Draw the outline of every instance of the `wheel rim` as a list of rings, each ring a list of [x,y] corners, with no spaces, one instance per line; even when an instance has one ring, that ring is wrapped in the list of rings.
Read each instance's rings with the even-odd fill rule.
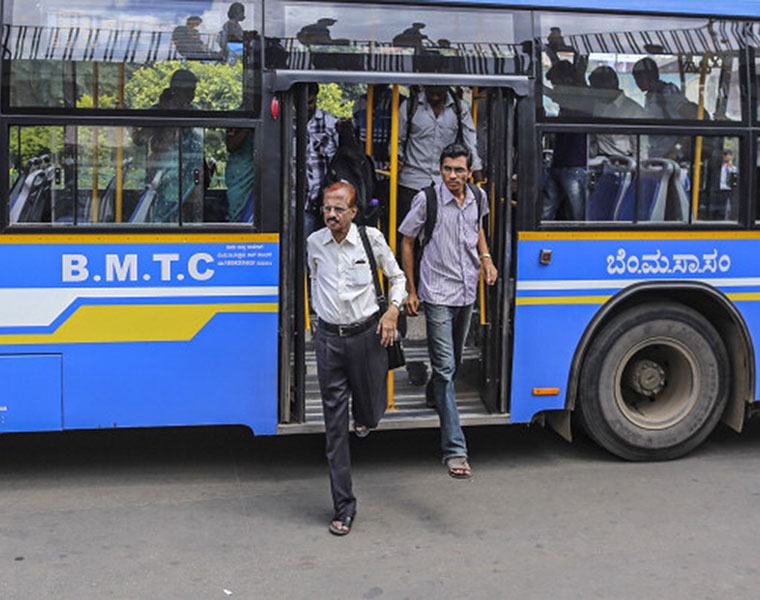
[[[616,404],[626,419],[642,429],[657,430],[673,426],[686,417],[696,404],[699,395],[700,381],[699,364],[693,350],[674,338],[657,337],[647,339],[631,348],[620,362],[616,370],[614,390]]]

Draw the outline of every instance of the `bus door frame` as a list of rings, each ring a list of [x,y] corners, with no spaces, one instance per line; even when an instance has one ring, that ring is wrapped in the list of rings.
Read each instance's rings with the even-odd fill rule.
[[[290,278],[284,288],[294,290],[293,319],[285,318],[281,321],[286,328],[282,340],[292,340],[293,353],[288,347],[281,351],[281,369],[292,372],[292,385],[287,374],[281,372],[280,422],[305,422],[305,386],[306,300],[303,285],[298,284],[305,276],[305,247],[303,237],[303,206],[306,189],[306,137],[296,134],[307,130],[307,84],[312,83],[338,83],[457,86],[476,88],[508,88],[510,92],[506,96],[515,98],[504,117],[504,128],[510,137],[509,143],[502,144],[506,172],[501,171],[498,202],[503,205],[503,242],[497,250],[500,264],[499,282],[489,293],[493,321],[488,329],[488,344],[497,348],[496,352],[490,351],[481,379],[483,400],[490,412],[506,413],[507,407],[511,353],[507,344],[511,344],[510,309],[512,300],[512,249],[510,191],[513,158],[514,122],[514,107],[518,98],[532,98],[532,81],[526,76],[454,75],[430,73],[393,73],[349,71],[276,70],[269,80],[272,94],[279,94],[284,107],[293,107],[293,114],[284,108],[282,122],[283,142],[282,167],[283,195],[295,192],[295,198],[285,197],[283,204],[283,242],[296,250],[285,262],[281,271],[283,278]],[[295,186],[289,185],[289,170],[295,161]],[[296,135],[294,157],[292,153],[294,131]],[[289,306],[290,298],[281,298],[282,303]]]

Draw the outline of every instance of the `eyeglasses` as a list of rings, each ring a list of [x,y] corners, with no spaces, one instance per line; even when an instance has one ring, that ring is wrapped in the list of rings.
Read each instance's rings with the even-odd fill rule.
[[[341,215],[349,209],[343,207],[323,205],[321,208],[321,212],[324,214],[328,214],[332,211],[336,213],[337,215]]]
[[[441,171],[445,174],[455,173],[457,175],[463,175],[467,173],[468,169],[463,167],[452,167],[448,165],[441,167]]]

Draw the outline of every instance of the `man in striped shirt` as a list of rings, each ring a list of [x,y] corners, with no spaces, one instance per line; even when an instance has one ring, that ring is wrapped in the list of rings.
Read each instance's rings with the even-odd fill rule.
[[[428,345],[433,374],[429,384],[440,419],[443,459],[451,476],[457,478],[469,478],[472,473],[468,462],[466,442],[460,425],[454,390],[454,377],[459,366],[477,292],[480,268],[488,285],[494,285],[498,275],[490,254],[481,221],[489,211],[485,193],[479,190],[477,199],[467,184],[472,175],[472,154],[467,146],[455,143],[444,148],[439,161],[442,183],[436,185],[437,209],[436,221],[430,240],[425,244],[420,266],[419,291],[414,284],[414,240],[425,228],[427,200],[423,190],[413,198],[410,211],[399,228],[402,235],[402,263],[407,279],[408,298],[405,303],[408,314],[415,315],[423,303],[426,318]]]

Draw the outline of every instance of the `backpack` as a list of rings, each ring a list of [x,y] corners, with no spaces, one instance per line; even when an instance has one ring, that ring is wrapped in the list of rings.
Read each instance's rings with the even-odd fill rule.
[[[328,164],[325,186],[341,181],[349,182],[356,191],[356,204],[358,211],[354,221],[357,225],[376,224],[380,210],[380,204],[377,198],[376,189],[377,185],[374,162],[371,157],[365,154],[358,141],[351,121],[346,120],[337,122],[336,128],[338,132],[339,142],[338,148]]]
[[[426,216],[422,236],[418,235],[414,248],[414,275],[415,291],[419,288],[420,265],[425,248],[432,237],[437,221],[438,200],[436,190],[434,185],[430,185],[422,190],[425,194],[426,206]],[[487,200],[486,192],[476,185],[468,182],[467,186],[473,194],[476,202],[478,224],[482,227],[482,213],[481,200]]]
[[[418,86],[411,86],[409,97],[406,104],[407,109],[406,113],[406,131],[401,156],[406,157],[406,153],[410,136],[412,119],[419,105],[419,96],[420,90]],[[464,144],[464,136],[462,120],[462,108],[460,94],[460,90],[451,88],[448,92],[452,97],[454,104],[454,109],[457,119],[457,134],[455,140],[456,143]]]

